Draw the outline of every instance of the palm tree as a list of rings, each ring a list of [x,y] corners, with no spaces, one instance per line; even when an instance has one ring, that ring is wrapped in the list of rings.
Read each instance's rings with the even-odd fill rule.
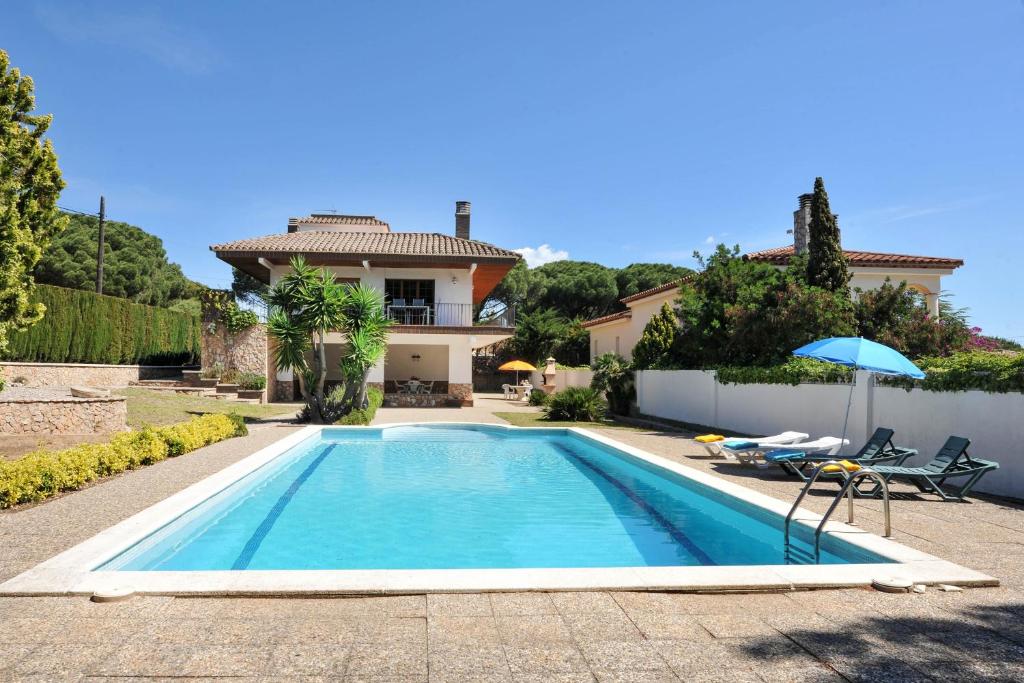
[[[330,423],[354,409],[366,407],[366,383],[370,369],[386,354],[387,329],[390,323],[384,313],[383,298],[377,290],[359,285],[337,284],[328,269],[311,267],[300,255],[291,260],[292,272],[282,278],[270,291],[267,299],[272,311],[268,319],[268,332],[276,340],[275,363],[279,370],[291,370],[296,374],[303,399],[307,406],[310,420],[320,424]],[[340,368],[346,383],[343,398],[337,401],[324,394],[328,369],[326,357],[326,335],[332,331],[341,332],[347,336],[347,349],[343,354]]]
[[[593,375],[591,381],[592,388],[606,395],[611,412],[624,415],[629,413],[631,403],[636,396],[634,380],[634,372],[628,361],[617,354],[609,352],[598,356],[592,364]]]

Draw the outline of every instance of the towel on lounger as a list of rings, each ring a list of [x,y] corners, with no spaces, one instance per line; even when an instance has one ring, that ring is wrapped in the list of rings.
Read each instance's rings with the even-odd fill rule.
[[[769,451],[764,454],[765,460],[771,462],[775,462],[804,459],[807,455],[804,451],[792,449],[775,449]]]
[[[828,465],[823,468],[823,472],[828,473],[836,473],[840,472],[841,468],[844,469],[848,472],[855,472],[862,468],[859,464],[843,459],[845,460],[840,460],[838,465]]]
[[[725,436],[714,434],[706,434],[695,437],[695,441],[703,443],[710,443],[724,440]]]
[[[722,443],[723,446],[733,450],[738,450],[756,448],[758,447],[757,442],[746,440],[727,440]]]

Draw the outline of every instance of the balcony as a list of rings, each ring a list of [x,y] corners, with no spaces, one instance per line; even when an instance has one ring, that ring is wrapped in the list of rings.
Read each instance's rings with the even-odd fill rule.
[[[396,325],[405,326],[470,327],[478,326],[504,328],[515,328],[515,308],[507,308],[498,312],[489,311],[484,313],[479,320],[474,320],[474,306],[470,304],[438,303],[406,304],[397,305],[392,303],[385,307],[386,314]]]

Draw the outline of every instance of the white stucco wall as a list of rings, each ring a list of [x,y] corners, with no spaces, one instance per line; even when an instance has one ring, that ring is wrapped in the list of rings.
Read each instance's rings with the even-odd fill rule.
[[[941,280],[944,275],[950,275],[952,271],[933,269],[905,269],[899,270],[891,269],[850,267],[851,276],[850,289],[872,290],[880,288],[888,278],[894,286],[904,281],[911,287],[921,292],[925,297],[930,313],[934,316],[939,315],[938,300],[942,287]],[[852,296],[857,297],[855,291]]]
[[[327,267],[336,277],[343,278],[358,279],[362,284],[376,288],[383,292],[386,279],[412,279],[435,280],[435,303],[471,304],[473,291],[472,280],[468,267],[456,269],[440,268],[396,268],[376,267],[371,264],[369,271],[362,267]],[[274,284],[291,269],[286,266],[275,266],[271,271],[271,284]]]
[[[845,452],[856,451],[877,426],[895,429],[897,444],[917,449],[921,454],[907,464],[920,465],[928,462],[950,435],[964,436],[972,440],[971,453],[980,458],[999,461],[1000,469],[985,476],[976,489],[993,494],[1024,499],[1024,394],[996,394],[977,391],[955,392],[933,392],[874,386],[868,373],[858,372],[847,434],[852,444]],[[727,434],[731,432],[765,435],[790,430],[805,432],[815,438],[826,435],[841,435],[850,385],[725,385],[717,383],[713,371],[679,371],[642,371],[637,373],[638,407],[642,414],[707,426]]]
[[[439,345],[399,344],[393,343],[388,345],[384,375],[386,380],[407,380],[412,377],[416,377],[422,380],[447,380],[449,368],[449,345]],[[418,359],[412,358],[419,355]]]
[[[630,318],[615,321],[590,328],[590,357],[592,362],[599,355],[614,351],[628,360],[632,360],[632,350],[642,335],[644,329],[652,317],[659,312],[664,303],[673,303],[679,294],[678,288],[627,304],[632,314]]]
[[[593,371],[588,368],[575,368],[571,369],[557,368],[554,383],[557,391],[570,387],[578,386],[589,387],[593,376]],[[544,378],[541,371],[531,373],[530,379],[532,384],[536,387],[541,387],[544,383]]]

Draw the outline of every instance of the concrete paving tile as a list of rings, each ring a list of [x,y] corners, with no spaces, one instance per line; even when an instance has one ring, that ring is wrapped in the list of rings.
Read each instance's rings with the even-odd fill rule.
[[[63,623],[51,619],[32,617],[16,617],[4,620],[0,629],[0,643],[9,644],[28,644],[51,643],[58,637],[63,629]]]
[[[594,672],[597,679],[600,683],[675,683],[681,680],[671,670],[651,671],[608,671],[598,670]]]
[[[428,617],[459,616],[492,616],[493,612],[489,595],[482,593],[470,593],[466,594],[430,594],[426,596],[427,613]]]
[[[613,592],[609,594],[622,609],[630,616],[636,613],[651,612],[677,612],[683,610],[671,601],[669,594],[649,592]]]
[[[27,657],[36,649],[41,647],[45,650],[50,649],[45,646],[41,646],[37,644],[26,643],[22,644],[8,643],[0,643],[0,674],[11,670],[21,661]]]
[[[65,645],[58,647],[39,647],[14,661],[10,671],[15,675],[57,679],[77,676],[86,667],[109,655],[117,646],[110,644],[106,645]]]
[[[439,676],[449,680],[455,680],[459,676],[468,676],[489,673],[499,676],[503,674],[510,674],[508,663],[504,649],[499,645],[475,644],[477,645],[444,645],[432,646],[429,650],[429,666],[431,677]]]
[[[426,679],[428,670],[428,659],[426,649],[419,646],[357,644],[352,646],[345,672],[345,679],[380,679],[390,677],[394,679],[417,678]]]
[[[657,641],[653,646],[672,671],[684,681],[697,680],[737,680],[741,681],[760,680],[748,661],[743,660],[735,661],[729,658],[729,651],[716,643],[683,640],[681,641]]]
[[[526,592],[524,593],[493,593],[489,594],[494,616],[554,615],[558,613],[548,593]]]
[[[645,639],[652,640],[709,640],[712,636],[700,623],[697,617],[685,614],[665,613],[645,613],[634,616],[633,620]]]
[[[583,671],[577,671],[575,672],[548,672],[539,674],[533,673],[514,674],[512,680],[516,683],[594,683],[597,679],[592,673]]]
[[[593,671],[609,672],[614,671],[666,671],[669,666],[652,644],[644,641],[638,642],[596,641],[578,643],[580,649]]]
[[[602,591],[583,591],[579,592],[554,592],[550,594],[551,599],[560,614],[579,614],[617,612],[622,612],[622,608],[609,593]]]
[[[282,643],[313,643],[325,645],[333,644],[338,645],[350,644],[356,640],[356,622],[346,619],[300,619],[286,618],[275,620],[265,620],[260,622],[268,629],[268,639]]]
[[[876,661],[868,655],[862,658],[844,658],[829,662],[830,666],[848,680],[858,683],[889,683],[896,681],[911,683],[923,683],[933,681],[930,677],[910,665],[895,659]]]
[[[128,642],[121,648],[116,649],[108,655],[85,667],[83,671],[87,675],[111,677],[136,676],[178,676],[185,668],[194,651],[192,646],[136,643]]]
[[[571,643],[551,643],[541,646],[527,646],[505,645],[504,649],[509,668],[514,675],[531,673],[538,674],[542,673],[559,672],[589,671],[589,666],[577,647]]]
[[[349,648],[343,645],[286,643],[277,645],[271,649],[264,673],[266,675],[277,677],[308,676],[338,676],[344,674]]]
[[[396,617],[394,618],[379,618],[351,621],[352,629],[351,637],[356,642],[365,643],[417,645],[425,648],[427,643],[427,620],[423,618],[408,618]]]
[[[402,596],[387,596],[343,598],[315,601],[318,610],[328,611],[331,616],[366,615],[381,617],[426,617],[426,600],[424,595],[404,595]]]
[[[674,607],[669,611],[698,615],[717,614],[745,614],[749,615],[768,614],[775,614],[781,611],[792,611],[794,607],[785,594],[775,593],[755,594],[716,594],[694,593],[669,593],[664,599]]]
[[[972,628],[965,628],[959,631],[930,633],[930,638],[952,649],[966,653],[973,659],[981,661],[995,661],[1024,663],[1024,646],[1008,639],[999,634],[986,629]]]
[[[640,631],[631,619],[620,610],[615,612],[589,613],[574,613],[563,615],[562,619],[568,626],[575,640],[620,640],[624,641],[639,640],[643,637]]]
[[[265,672],[269,662],[271,653],[268,647],[257,645],[201,645],[192,647],[188,658],[178,673],[185,676],[221,676],[258,675]]]
[[[755,668],[755,672],[765,683],[842,683],[846,680],[827,664],[821,663],[815,663],[802,667],[789,667],[785,668],[765,667]]]
[[[696,618],[701,626],[716,638],[755,638],[763,636],[777,634],[776,630],[759,617],[736,614],[718,614],[716,615],[701,615]]]
[[[570,642],[573,638],[568,626],[559,615],[531,615],[527,616],[517,616],[497,617],[496,621],[502,643],[507,645],[514,644],[549,642]]]
[[[947,662],[935,667],[925,670],[928,676],[934,680],[946,683],[959,683],[963,681],[1024,681],[1024,664],[1013,662],[985,661],[983,662]]]
[[[428,620],[427,631],[428,642],[430,647],[443,644],[486,644],[497,645],[501,643],[496,621],[493,617],[436,617]]]
[[[512,674],[506,670],[501,670],[478,672],[454,673],[430,670],[428,678],[429,683],[511,683],[513,680]]]

